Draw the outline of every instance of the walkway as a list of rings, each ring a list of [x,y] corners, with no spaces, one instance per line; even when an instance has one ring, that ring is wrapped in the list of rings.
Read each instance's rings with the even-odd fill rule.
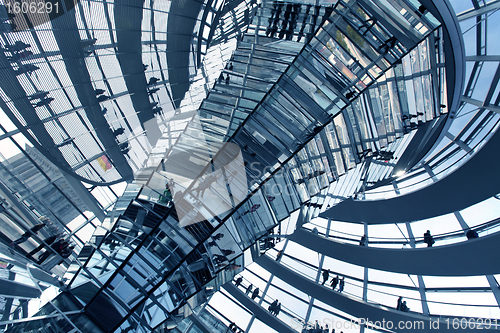
[[[500,155],[497,150],[500,145],[500,131],[497,131],[485,145],[460,168],[444,178],[435,183],[411,193],[393,198],[369,201],[357,201],[350,198],[336,205],[322,213],[318,216],[346,222],[376,224],[384,224],[415,221],[443,215],[461,210],[491,197],[498,193],[500,186],[500,174],[497,167],[500,163]]]
[[[273,316],[265,309],[256,302],[252,300],[239,289],[231,282],[231,281],[223,285],[224,289],[232,296],[251,312],[261,321],[278,332],[283,333],[291,332],[298,333],[280,320]]]
[[[304,229],[300,228],[290,235],[289,239],[305,247],[336,259],[364,267],[393,272],[408,274],[438,276],[471,276],[500,274],[500,266],[493,264],[500,262],[500,252],[492,249],[497,249],[500,242],[500,232],[475,239],[453,244],[428,248],[402,249],[367,247],[344,243],[314,234]]]
[[[451,326],[454,318],[449,317],[449,328],[444,318],[424,316],[425,315],[409,312],[403,312],[381,305],[367,303],[351,296],[339,293],[329,288],[315,282],[278,263],[273,259],[264,255],[257,260],[256,262],[269,272],[290,285],[316,299],[357,318],[362,318],[371,322],[379,321],[392,322],[394,329],[398,332],[443,332],[477,332],[469,328],[463,329],[459,327],[455,329]],[[490,327],[494,333],[500,330],[495,330]],[[401,323],[403,328],[396,326]],[[277,330],[281,333],[286,331]],[[406,324],[408,329],[403,326]],[[432,323],[432,329],[429,328]]]

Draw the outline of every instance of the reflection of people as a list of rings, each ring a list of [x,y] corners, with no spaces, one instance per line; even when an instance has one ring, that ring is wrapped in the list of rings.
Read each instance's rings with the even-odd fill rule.
[[[359,245],[364,246],[366,246],[368,242],[366,235],[363,235],[360,241]]]
[[[255,204],[249,209],[251,210],[246,211],[243,215],[243,216],[249,213],[251,213],[257,211],[258,208],[259,210],[260,204]]]
[[[37,234],[37,232],[41,229],[47,225],[44,223],[39,223],[31,228],[27,231],[19,238],[11,243],[11,246],[18,245],[28,240],[32,235]]]
[[[228,265],[227,265],[226,269],[230,271],[233,271],[238,269],[241,268],[241,265],[235,264],[230,264]]]
[[[215,240],[219,240],[224,237],[224,234],[220,233],[218,233],[214,235],[211,237]]]
[[[213,260],[215,264],[219,264],[227,260],[227,258],[223,256],[218,254],[214,254],[213,256]]]
[[[35,254],[44,248],[44,247],[46,243],[48,245],[50,245],[56,240],[58,236],[54,235],[53,235],[44,239],[45,244],[44,244],[43,243],[41,244],[36,248],[30,252],[28,254],[28,258],[30,258]]]
[[[201,181],[197,187],[197,188],[193,190],[193,191],[197,192],[194,194],[198,197],[202,197],[203,196],[205,191],[210,187],[210,184],[205,181],[206,180],[200,179]]]
[[[69,256],[72,252],[74,246],[72,246],[68,248],[69,242],[65,239],[62,238],[52,244],[51,246],[52,250],[53,250],[65,258],[69,257]],[[48,249],[45,252],[38,257],[38,264],[42,264],[52,253],[52,251]]]
[[[162,195],[159,196],[158,202],[165,203],[172,199],[171,190],[170,192],[169,186],[167,183],[165,186],[165,190],[164,190]]]
[[[221,249],[221,252],[226,256],[228,256],[235,253],[235,251],[226,249]]]

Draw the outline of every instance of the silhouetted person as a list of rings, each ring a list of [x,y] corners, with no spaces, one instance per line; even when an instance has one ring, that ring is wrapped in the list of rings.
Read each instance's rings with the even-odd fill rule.
[[[426,230],[428,231],[424,233],[424,243],[425,243],[429,246],[427,247],[432,247],[432,246],[435,242],[432,236],[431,235],[429,230]]]
[[[233,65],[231,62],[229,65],[229,69],[228,67],[229,70],[233,70]]]
[[[243,280],[243,279],[241,276],[237,278],[235,282],[235,286],[238,287],[241,283]]]
[[[228,85],[230,81],[230,77],[228,73],[225,80],[226,85],[227,83]]]
[[[330,272],[329,268],[328,270],[323,270],[323,271],[322,275],[323,279],[322,285],[324,285],[326,281],[328,281],[330,273]]]
[[[466,234],[467,239],[470,240],[476,238],[478,238],[479,237],[477,232],[475,230],[469,229]]]
[[[368,242],[366,235],[363,235],[360,241],[359,245],[364,246],[366,246]]]
[[[274,316],[277,316],[281,310],[281,303],[278,303],[276,307],[275,308],[274,312]]]
[[[401,296],[400,296],[397,301],[397,305],[396,310],[401,310],[402,298]]]
[[[331,286],[334,291],[337,285],[339,280],[338,276],[337,276],[333,278],[332,278],[331,282]]]
[[[276,261],[278,261],[282,258],[283,254],[283,250],[279,250],[276,258]]]
[[[272,314],[273,314],[278,304],[278,300],[277,299],[271,303],[268,308],[268,311]]]
[[[340,279],[339,283],[339,287],[338,292],[341,293],[343,291],[345,283],[345,277],[341,278],[343,279]]]
[[[409,308],[406,304],[406,301],[403,301],[401,304],[400,310],[404,312],[409,312]]]
[[[24,233],[21,237],[11,243],[11,246],[18,245],[28,240],[32,235],[37,234],[37,232],[41,229],[47,225],[44,223],[40,223],[38,224],[37,224]]]
[[[250,294],[248,293],[252,292],[253,288],[253,286],[251,283],[247,288],[245,292],[245,294]]]
[[[253,300],[257,297],[259,296],[259,288],[256,288],[253,292],[251,298]]]

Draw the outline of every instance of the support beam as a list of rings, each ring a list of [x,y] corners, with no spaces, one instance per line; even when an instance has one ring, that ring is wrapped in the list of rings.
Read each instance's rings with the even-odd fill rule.
[[[470,61],[487,62],[500,62],[500,55],[478,55],[474,56],[468,56],[466,57],[466,61]]]
[[[491,289],[497,302],[497,304],[500,304],[500,290],[497,282],[494,276],[492,275],[486,275],[486,277],[490,286]]]
[[[469,97],[463,96],[462,97],[462,101],[473,105],[478,107],[479,108],[487,109],[488,110],[498,113],[500,113],[500,107],[492,105],[484,105],[484,103],[478,100],[473,99]]]
[[[496,1],[491,1],[486,4],[486,5],[481,7],[478,9],[471,9],[463,12],[457,15],[457,19],[460,21],[479,16],[494,10],[496,10],[500,8],[500,1],[498,0],[494,0]]]
[[[462,141],[458,139],[453,135],[450,133],[448,132],[444,135],[450,140],[457,145],[463,150],[467,152],[468,154],[472,154],[473,152],[473,150],[466,144]]]

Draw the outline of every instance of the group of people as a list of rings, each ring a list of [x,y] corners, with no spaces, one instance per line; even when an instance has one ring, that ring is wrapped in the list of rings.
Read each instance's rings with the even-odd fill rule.
[[[251,284],[247,287],[246,294],[248,294],[252,291],[251,298],[253,300],[255,300],[255,298],[259,297],[259,293],[260,291],[258,287],[257,287],[252,293],[253,285]]]
[[[229,256],[236,253],[235,252],[234,250],[225,249],[221,249],[222,255],[218,254],[214,254],[213,256],[213,260],[214,264],[219,265],[223,263],[224,261],[228,261],[227,255],[228,256]]]
[[[271,315],[276,316],[280,313],[281,309],[281,303],[276,299],[269,305],[268,310],[271,314]]]
[[[334,290],[338,287],[337,291],[340,293],[344,290],[345,282],[345,277],[339,278],[338,274],[337,276],[333,277],[331,281],[330,280],[330,284],[333,290]],[[323,270],[322,274],[323,280],[322,285],[323,285],[328,281],[330,274],[330,269],[326,269],[328,270]]]
[[[410,309],[409,308],[406,303],[407,302],[402,300],[404,299],[401,296],[398,298],[396,310],[402,311],[405,312],[409,312]]]
[[[57,252],[60,256],[64,258],[68,258],[72,253],[75,246],[70,244],[68,240],[64,238],[59,238],[58,241],[56,236],[53,241],[51,236],[50,239],[46,239],[45,242],[49,245],[48,241],[50,242],[50,246],[53,251]],[[42,264],[53,252],[48,249],[38,257],[37,264]],[[29,253],[32,255],[33,251]]]
[[[38,231],[39,231],[46,226],[46,223],[38,223],[27,231],[19,238],[11,242],[10,246],[13,247],[14,247],[25,242],[32,236],[38,233]]]
[[[427,247],[432,247],[435,242],[435,241],[429,230],[427,230],[424,234],[423,242],[427,244]],[[467,229],[466,234],[467,239],[469,240],[474,239],[479,237],[478,232],[472,229]],[[363,246],[367,246],[368,242],[368,239],[366,235],[363,235],[360,241],[359,245]]]
[[[276,299],[269,305],[268,310],[271,314],[271,315],[276,316],[280,313],[281,309],[281,303]],[[259,292],[260,294],[260,290],[259,288],[253,289],[253,284],[250,284],[246,289],[245,294],[249,295],[250,293],[251,295],[251,299],[254,300],[258,297],[260,297]],[[243,280],[243,276],[239,276],[235,281],[235,286],[238,287],[240,286]]]
[[[333,278],[332,279],[330,282],[332,289],[335,290],[338,284],[338,290],[336,290],[340,293],[343,291],[345,283],[345,277],[339,278],[339,276],[337,276]]]
[[[73,251],[75,245],[70,245],[69,241],[59,235],[53,235],[44,239],[42,243],[37,247],[28,253],[26,256],[29,259],[35,261],[39,264],[42,264],[49,256],[55,252],[64,258],[68,258]],[[18,238],[10,243],[10,246],[14,248],[25,242],[40,231],[43,228],[47,225],[45,222],[42,222],[37,224],[32,227]],[[39,254],[38,260],[34,260],[33,256],[40,251],[46,247],[46,246],[50,246],[51,249],[46,249],[40,256]]]

